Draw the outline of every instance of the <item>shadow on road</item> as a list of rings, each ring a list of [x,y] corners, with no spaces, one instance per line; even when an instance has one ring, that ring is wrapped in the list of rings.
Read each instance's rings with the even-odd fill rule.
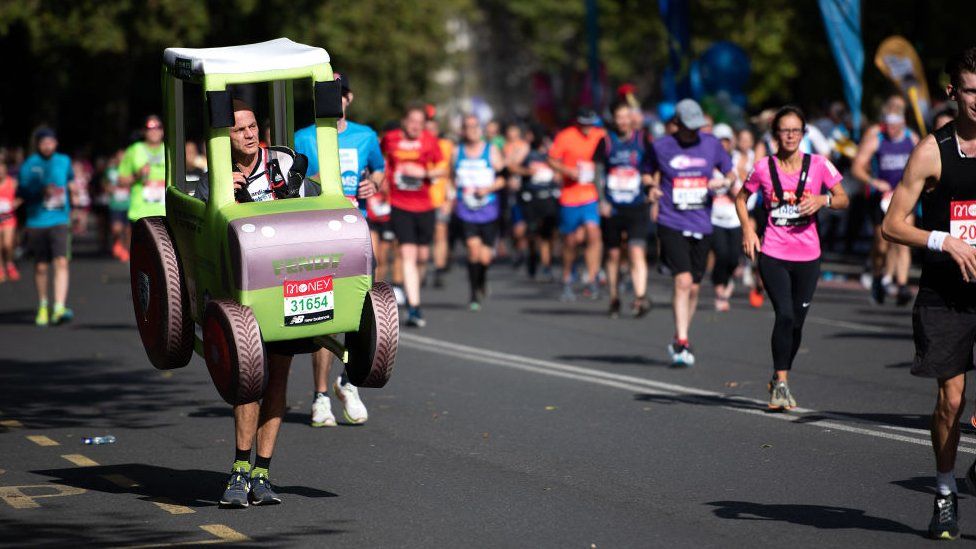
[[[210,406],[200,408],[196,411],[189,413],[187,417],[196,418],[233,418],[233,412],[231,406]],[[310,410],[306,411],[302,411],[295,408],[289,408],[285,413],[282,420],[285,423],[295,424],[308,426],[310,423]],[[358,428],[364,426],[361,424],[352,424],[339,419],[338,425],[342,427],[353,427]],[[336,417],[341,419],[341,413]]]
[[[199,405],[198,401],[188,399],[185,385],[173,378],[165,378],[148,364],[123,366],[113,361],[95,358],[89,358],[29,361],[5,358],[0,373],[0,386],[3,390],[3,410],[16,411],[16,418],[31,429],[115,425],[138,429],[165,426],[171,424],[163,419],[175,408]]]
[[[19,325],[33,325],[36,312],[37,311],[28,309],[20,309],[22,310],[6,311],[0,312],[0,324]]]
[[[613,354],[607,354],[605,355],[560,355],[555,357],[556,359],[570,361],[578,361],[601,362],[616,364],[641,365],[654,366],[663,366],[670,367],[670,362],[639,355]]]
[[[5,546],[14,547],[49,548],[80,547],[122,547],[136,545],[146,547],[186,546],[203,546],[223,542],[205,531],[186,525],[181,530],[165,531],[156,524],[140,524],[140,522],[119,520],[119,513],[107,512],[97,514],[87,514],[77,522],[55,522],[49,518],[32,521],[26,517],[15,519],[0,516],[0,536]],[[345,533],[349,530],[336,528],[303,526],[295,531],[277,531],[271,536],[250,535],[251,541],[233,541],[232,547],[279,547],[321,544],[319,536],[324,536]],[[328,521],[338,523],[347,521]]]
[[[737,501],[717,501],[705,503],[717,508],[712,511],[719,518],[739,520],[768,521],[777,521],[823,529],[851,529],[899,533],[927,537],[927,532],[920,530],[890,519],[868,515],[863,510],[841,507],[794,504],[767,504]]]
[[[33,473],[50,477],[60,484],[81,488],[91,491],[115,494],[133,494],[144,500],[165,498],[172,503],[189,507],[215,507],[229,475],[225,472],[194,470],[179,470],[147,464],[120,464],[116,465],[32,471]],[[305,486],[275,486],[276,492],[310,498],[322,498],[337,497],[336,493]],[[126,486],[127,481],[133,481],[130,485]]]
[[[574,316],[597,317],[607,317],[606,311],[602,309],[596,310],[590,309],[558,308],[554,307],[552,308],[524,308],[519,311],[520,314],[551,316]]]
[[[880,333],[876,332],[850,331],[852,332],[842,332],[830,335],[828,337],[836,339],[868,339],[891,340],[913,340],[913,334],[909,332]]]

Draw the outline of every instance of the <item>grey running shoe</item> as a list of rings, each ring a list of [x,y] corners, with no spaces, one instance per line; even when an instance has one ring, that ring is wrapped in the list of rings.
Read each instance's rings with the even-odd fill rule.
[[[768,407],[771,409],[788,410],[796,407],[796,402],[786,381],[771,381],[769,385],[770,398]]]
[[[560,301],[565,302],[572,302],[576,301],[577,297],[573,289],[571,284],[564,284],[562,293],[560,297]]]
[[[231,508],[244,508],[248,507],[248,496],[251,486],[248,479],[247,472],[242,470],[233,470],[229,478],[225,490],[219,502],[221,506]]]
[[[250,502],[254,505],[259,505],[280,504],[282,500],[273,490],[269,479],[266,475],[260,475],[251,478]]]
[[[934,503],[933,514],[928,530],[930,538],[937,540],[954,540],[958,538],[960,533],[958,523],[957,496],[953,492],[948,495],[937,494]]]

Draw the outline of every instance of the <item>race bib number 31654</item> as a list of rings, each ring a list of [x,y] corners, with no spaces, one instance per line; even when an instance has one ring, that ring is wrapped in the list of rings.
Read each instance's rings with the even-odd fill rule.
[[[950,207],[950,232],[951,236],[961,239],[971,246],[976,246],[976,201],[952,201]]]
[[[284,312],[284,326],[292,326],[310,324],[334,319],[334,293],[332,276],[325,276],[303,281],[284,281],[283,286]]]

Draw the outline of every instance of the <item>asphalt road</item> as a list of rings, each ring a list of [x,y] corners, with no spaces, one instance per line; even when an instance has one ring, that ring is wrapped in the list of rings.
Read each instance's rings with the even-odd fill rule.
[[[367,425],[315,430],[307,425],[312,391],[309,357],[297,357],[292,370],[287,414],[272,465],[272,478],[285,501],[279,506],[226,511],[215,506],[234,455],[231,411],[215,393],[200,357],[183,370],[159,372],[148,363],[133,324],[126,266],[103,259],[79,256],[73,264],[71,299],[78,319],[70,326],[42,329],[32,326],[34,300],[31,282],[0,284],[0,546],[167,546],[223,543],[260,546],[451,547],[916,547],[923,542],[932,504],[933,466],[926,430],[935,384],[908,375],[912,351],[909,310],[869,306],[864,292],[821,287],[812,307],[791,384],[802,408],[791,415],[764,412],[772,309],[752,310],[737,296],[730,313],[716,315],[704,299],[691,334],[699,364],[688,370],[669,369],[665,349],[672,332],[665,279],[653,274],[652,295],[658,307],[644,320],[605,318],[606,301],[560,304],[557,287],[528,282],[503,265],[490,271],[492,296],[481,313],[467,312],[464,273],[455,268],[446,289],[425,291],[426,329],[403,332],[396,370],[387,389],[362,391],[371,416]],[[976,540],[973,498],[960,498],[964,538]],[[967,427],[957,471],[962,472],[976,453],[976,435]],[[85,446],[82,436],[115,434],[115,445]]]

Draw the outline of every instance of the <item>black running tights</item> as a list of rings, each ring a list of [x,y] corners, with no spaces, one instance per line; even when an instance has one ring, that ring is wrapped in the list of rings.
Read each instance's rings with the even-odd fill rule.
[[[771,343],[774,371],[791,370],[793,361],[801,344],[802,330],[804,321],[815,292],[820,272],[820,259],[802,262],[782,260],[765,255],[759,255],[759,269],[765,289],[771,300],[775,313],[775,322],[772,334]]]
[[[712,283],[717,286],[725,286],[729,281],[738,264],[742,248],[742,227],[728,229],[720,227],[714,227],[712,239],[712,248],[715,255],[715,260],[712,275]]]

